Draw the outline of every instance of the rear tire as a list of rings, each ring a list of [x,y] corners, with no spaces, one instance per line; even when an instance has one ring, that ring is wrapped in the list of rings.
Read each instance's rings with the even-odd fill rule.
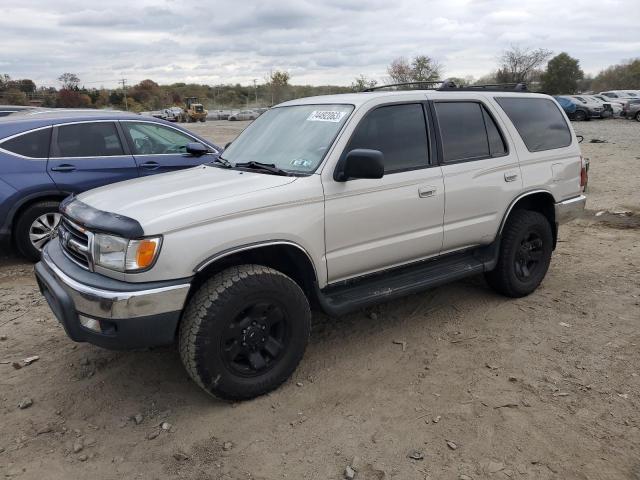
[[[209,394],[225,400],[245,400],[264,394],[278,387],[293,373],[302,358],[309,339],[311,323],[311,315],[308,301],[302,289],[290,278],[276,270],[258,265],[243,265],[229,268],[217,274],[204,283],[190,300],[185,310],[179,332],[179,350],[184,365],[191,378]]]
[[[488,284],[495,290],[503,295],[516,298],[525,296],[535,291],[545,276],[550,263],[553,246],[553,236],[551,226],[547,218],[537,212],[525,210],[517,210],[511,213],[503,230],[498,261],[495,269],[484,274]]]
[[[43,201],[35,203],[27,208],[20,216],[15,224],[14,239],[16,247],[23,256],[32,261],[36,262],[40,260],[42,247],[57,235],[57,224],[60,220],[59,207],[59,202],[53,201]]]
[[[635,116],[636,121],[640,122],[640,110]]]

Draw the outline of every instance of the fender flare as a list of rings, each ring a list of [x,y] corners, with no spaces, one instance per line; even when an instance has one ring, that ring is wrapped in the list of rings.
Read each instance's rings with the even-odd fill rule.
[[[238,253],[270,246],[283,245],[295,247],[303,253],[307,258],[313,269],[316,282],[318,278],[318,274],[316,266],[309,252],[302,246],[292,241],[286,240],[268,240],[266,241],[260,241],[233,247],[227,249],[219,252],[211,256],[200,263],[194,268],[194,273],[198,274],[206,268],[222,258]]]
[[[553,195],[549,190],[539,189],[536,189],[528,191],[522,193],[513,199],[504,214],[497,233],[496,238],[497,239],[501,236],[503,229],[510,214],[513,208],[517,202],[528,196],[535,194],[541,193],[548,194],[552,198],[555,204],[555,199]]]

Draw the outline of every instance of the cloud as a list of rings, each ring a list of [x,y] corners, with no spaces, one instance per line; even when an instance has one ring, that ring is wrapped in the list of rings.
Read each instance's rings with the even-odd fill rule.
[[[349,85],[360,73],[383,81],[388,63],[397,56],[430,55],[443,65],[446,76],[480,76],[494,69],[500,52],[512,44],[567,52],[580,59],[582,67],[591,73],[635,55],[640,51],[637,30],[640,19],[636,0],[617,0],[616,10],[628,14],[601,17],[602,1],[578,0],[570,5],[551,0],[524,2],[519,0],[330,0],[258,0],[202,2],[193,0],[116,0],[79,4],[74,0],[5,0],[0,23],[3,39],[0,43],[0,72],[16,78],[33,78],[38,84],[57,85],[56,78],[65,71],[76,72],[86,84],[115,86],[118,79],[127,78],[130,84],[149,77],[159,82],[194,81],[206,83],[251,83],[254,78],[262,80],[271,69],[284,69],[290,72],[294,83]]]

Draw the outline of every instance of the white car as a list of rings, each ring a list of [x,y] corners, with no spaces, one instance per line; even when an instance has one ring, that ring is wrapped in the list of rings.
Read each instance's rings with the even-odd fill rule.
[[[243,110],[239,112],[229,115],[228,119],[229,121],[248,120],[253,120],[257,119],[260,115],[258,112],[251,110]]]
[[[619,101],[623,102],[629,99],[636,99],[640,98],[640,94],[636,91],[630,90],[612,90],[610,91],[601,92],[598,94],[614,101]]]
[[[491,288],[510,298],[531,294],[545,278],[556,245],[559,225],[579,215],[584,208],[587,174],[576,136],[566,115],[552,97],[518,90],[502,91],[444,86],[437,90],[378,91],[297,99],[271,108],[245,129],[217,160],[188,170],[125,181],[70,197],[63,203],[60,235],[48,243],[36,268],[39,287],[72,340],[121,349],[177,343],[188,375],[208,393],[229,400],[249,399],[275,389],[291,375],[302,358],[309,339],[312,307],[336,316],[471,275],[484,274]]]
[[[615,116],[621,116],[622,112],[625,101],[621,99],[614,99],[606,97],[603,95],[598,94],[594,95],[589,96],[599,100],[604,103],[608,103],[611,105],[613,112]]]

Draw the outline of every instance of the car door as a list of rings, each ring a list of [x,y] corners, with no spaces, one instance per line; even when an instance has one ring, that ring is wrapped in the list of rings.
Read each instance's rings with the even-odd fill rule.
[[[325,227],[326,257],[329,283],[346,279],[422,259],[439,254],[442,244],[442,225],[444,202],[443,180],[440,167],[430,161],[432,155],[423,102],[379,106],[369,112],[358,124],[342,155],[356,148],[380,150],[384,155],[385,173],[381,179],[354,179],[342,182],[323,176],[323,184],[325,191]]]
[[[176,128],[158,123],[143,121],[127,121],[120,122],[138,167],[141,176],[173,171],[181,169],[188,168],[212,161],[217,152],[211,145],[205,145],[211,149],[211,153],[204,156],[197,156],[187,153],[186,148],[187,144],[201,141]]]
[[[133,158],[125,149],[116,121],[87,121],[54,126],[52,137],[51,151],[47,166],[49,174],[60,190],[71,192],[80,192],[107,184],[138,177],[137,167]]]
[[[439,133],[439,151],[444,181],[445,199],[443,253],[471,246],[487,244],[494,240],[505,208],[522,188],[522,179],[516,149],[510,148],[505,134],[496,121],[497,116],[490,105],[480,100],[443,100],[432,102]]]

